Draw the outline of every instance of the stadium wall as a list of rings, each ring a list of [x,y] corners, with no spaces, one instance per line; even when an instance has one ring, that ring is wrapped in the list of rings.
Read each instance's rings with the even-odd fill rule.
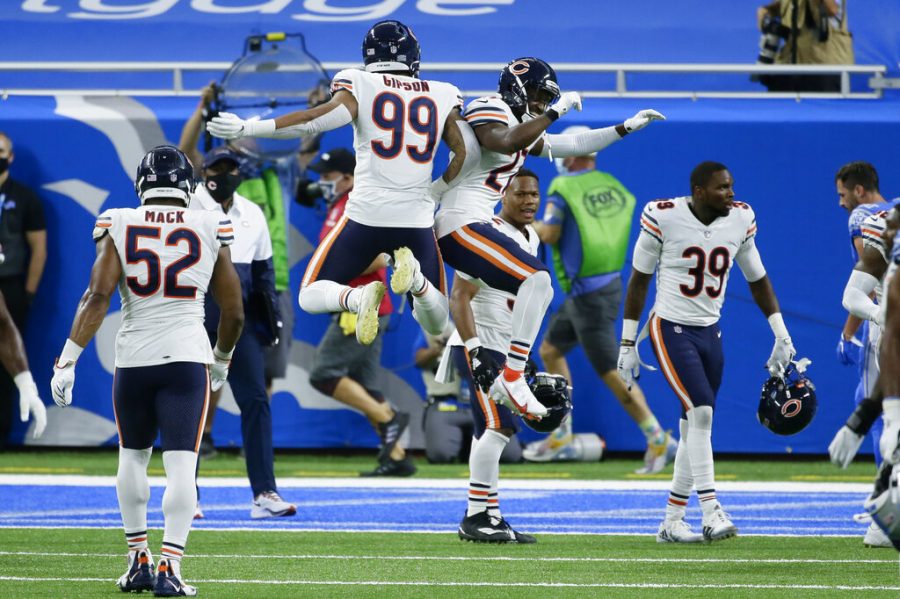
[[[896,103],[884,101],[802,101],[670,100],[658,101],[589,100],[584,111],[556,124],[555,131],[571,124],[604,125],[620,122],[640,108],[655,107],[669,118],[612,146],[599,155],[598,167],[616,175],[643,203],[653,199],[687,194],[689,172],[698,161],[711,159],[726,163],[734,173],[737,198],[754,206],[759,224],[758,244],[800,355],[813,359],[810,373],[817,386],[821,409],[811,427],[795,437],[778,438],[756,423],[755,412],[773,338],[738,269],[729,283],[722,324],[727,368],[715,421],[716,451],[822,453],[852,406],[856,370],[838,365],[833,350],[845,314],[840,305],[841,290],[851,267],[845,213],[838,206],[832,178],[838,166],[853,159],[870,160],[880,169],[885,197],[900,195],[896,139],[900,136],[900,111]],[[65,339],[77,302],[85,287],[95,251],[90,236],[95,215],[106,208],[136,205],[131,178],[144,149],[176,137],[195,100],[168,98],[11,98],[0,103],[3,129],[17,142],[13,175],[38,191],[45,203],[49,234],[49,264],[30,317],[26,341],[32,370],[46,402],[52,361]],[[298,310],[289,378],[278,386],[273,402],[276,447],[373,447],[378,441],[365,419],[309,388],[306,372],[315,346],[328,323],[327,317],[306,315]],[[53,406],[44,444],[115,444],[111,396],[113,340],[120,310],[117,298],[99,337],[80,359],[73,407],[64,412]],[[600,432],[611,450],[641,450],[644,439],[590,369],[580,349],[570,356],[575,388],[575,430]],[[393,318],[385,339],[382,373],[386,396],[414,413],[414,423],[421,412],[421,382],[412,362],[412,346],[419,329],[407,310]],[[322,214],[292,204],[292,294],[296,290],[322,221]],[[664,427],[676,429],[679,405],[659,373],[644,371],[641,384]],[[216,420],[215,437],[218,443],[240,444],[239,422],[234,401],[226,397]],[[529,158],[526,165],[539,173],[544,190],[556,171],[548,160]],[[326,134],[323,149],[351,145],[350,129]],[[643,359],[656,363],[648,344],[643,344]],[[422,446],[421,433],[415,429],[411,446]],[[13,436],[24,442],[24,425]]]

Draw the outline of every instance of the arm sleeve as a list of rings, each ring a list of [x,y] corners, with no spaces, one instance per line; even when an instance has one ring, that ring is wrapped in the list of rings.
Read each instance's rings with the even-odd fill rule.
[[[232,223],[229,218],[223,218],[218,221],[216,229],[216,238],[221,247],[232,245],[234,241],[234,231]]]
[[[656,268],[661,254],[662,244],[660,240],[652,234],[642,230],[635,245],[632,262],[632,267],[636,270],[645,274],[652,274]]]
[[[549,225],[560,225],[566,220],[566,212],[567,206],[564,199],[559,194],[550,194],[547,199],[547,203],[543,217],[542,222]]]
[[[607,147],[621,138],[615,127],[605,127],[607,128],[596,129],[576,134],[545,134],[543,138],[544,142],[539,155],[543,157],[554,158],[572,156],[581,156],[595,153]]]
[[[736,261],[746,280],[751,283],[755,282],[763,278],[766,274],[766,272],[754,240],[750,238],[743,243],[735,258]]]
[[[266,137],[279,139],[303,137],[317,134],[339,128],[352,122],[352,117],[348,109],[342,103],[335,108],[327,113],[302,124],[276,129]]]
[[[879,282],[873,275],[857,270],[853,270],[843,292],[842,304],[845,309],[853,315],[868,320],[875,320],[880,307],[869,297]]]

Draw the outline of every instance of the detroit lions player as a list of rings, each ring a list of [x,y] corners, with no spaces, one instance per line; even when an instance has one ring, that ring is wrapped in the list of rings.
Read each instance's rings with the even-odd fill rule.
[[[482,149],[480,160],[456,186],[443,194],[435,225],[442,255],[453,268],[492,287],[515,295],[511,327],[512,335],[506,353],[506,366],[490,386],[490,394],[510,403],[521,413],[542,416],[547,411],[533,395],[521,375],[553,294],[548,268],[491,222],[495,207],[528,154],[552,158],[587,154],[603,149],[628,134],[664,117],[656,111],[644,110],[618,125],[576,134],[545,134],[549,126],[572,109],[581,110],[581,97],[575,92],[560,93],[555,72],[549,64],[537,58],[527,57],[511,61],[501,72],[497,94],[476,99],[467,106],[463,116],[474,130]],[[466,342],[470,355],[478,348],[475,339]]]
[[[463,103],[458,89],[449,83],[419,79],[420,46],[411,29],[397,21],[381,21],[367,32],[362,47],[365,70],[343,69],[332,78],[332,100],[318,106],[264,121],[246,121],[226,112],[212,119],[207,128],[215,136],[230,139],[242,137],[297,137],[319,133],[352,123],[356,156],[355,184],[343,218],[313,254],[303,278],[299,298],[300,307],[311,313],[351,311],[359,314],[356,331],[358,342],[370,345],[378,332],[378,307],[386,289],[379,280],[355,289],[345,284],[362,273],[382,252],[393,253],[392,291],[399,294],[411,292],[414,315],[426,332],[437,335],[443,331],[448,318],[444,268],[433,231],[435,202],[431,189],[432,167],[438,141],[442,138],[453,153],[449,166],[437,183],[443,189],[454,183],[468,162],[478,158],[478,144],[459,112]]]
[[[840,206],[849,212],[848,226],[851,244],[851,254],[854,264],[862,257],[864,248],[863,222],[870,216],[880,211],[890,210],[900,199],[886,201],[880,192],[878,174],[874,166],[868,162],[854,161],[841,167],[834,178]],[[855,403],[858,404],[864,398],[872,395],[874,382],[877,378],[877,363],[874,358],[877,353],[877,338],[879,333],[877,327],[855,315],[849,314],[845,324],[837,348],[838,358],[844,365],[851,365],[859,361],[859,370],[860,380],[855,393]],[[872,438],[876,463],[880,463],[881,457],[878,445],[883,424],[879,417],[872,429]],[[855,335],[862,322],[862,341],[856,340]]]
[[[142,204],[139,208],[108,209],[98,216],[93,233],[97,253],[89,283],[76,312],[70,334],[55,365],[50,388],[55,402],[62,407],[71,405],[77,359],[102,324],[117,284],[122,300],[123,321],[116,338],[116,370],[113,382],[113,404],[120,444],[116,489],[128,548],[128,571],[117,581],[121,591],[153,590],[157,596],[193,596],[197,589],[182,582],[180,567],[197,500],[195,475],[199,445],[209,401],[209,392],[224,385],[232,353],[244,323],[240,283],[231,261],[229,246],[233,239],[232,223],[221,213],[188,210],[193,184],[193,168],[183,152],[172,146],[158,146],[145,155],[136,173],[135,188]],[[165,524],[160,561],[155,575],[147,540],[147,505],[150,494],[147,470],[156,436],[160,434],[167,483],[162,503]],[[211,289],[221,310],[216,348],[212,350],[204,328],[204,297]]]
[[[641,217],[641,231],[633,254],[633,271],[627,287],[618,371],[627,385],[639,376],[640,360],[637,351],[638,320],[642,314],[652,273],[658,269],[656,298],[648,323],[653,347],[665,377],[681,403],[680,438],[675,460],[673,479],[664,520],[658,529],[657,542],[685,542],[714,541],[735,536],[738,531],[716,499],[711,435],[713,411],[724,365],[718,322],[731,267],[736,261],[749,284],[752,296],[768,320],[776,340],[766,365],[773,376],[780,376],[796,353],[778,307],[778,302],[754,242],[757,228],[754,212],[748,204],[734,200],[733,178],[725,165],[714,162],[703,162],[694,169],[690,176],[691,196],[647,203]],[[701,504],[703,535],[692,533],[684,517],[689,496],[695,487]]]
[[[450,306],[457,329],[451,337],[443,354],[436,378],[442,381],[452,359],[459,372],[467,376],[471,399],[474,430],[469,462],[470,472],[467,512],[458,529],[459,539],[479,542],[534,543],[534,537],[514,531],[501,516],[498,497],[499,464],[501,454],[518,428],[515,415],[505,405],[501,405],[484,391],[509,358],[504,356],[509,346],[515,311],[515,295],[506,290],[497,288],[457,271],[453,284]],[[536,256],[541,241],[531,224],[538,208],[540,197],[537,175],[523,168],[513,179],[503,198],[502,209],[498,216],[491,219],[491,226],[502,232],[528,256]]]

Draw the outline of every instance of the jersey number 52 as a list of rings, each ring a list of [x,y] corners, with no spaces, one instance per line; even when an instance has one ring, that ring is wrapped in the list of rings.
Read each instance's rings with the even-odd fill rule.
[[[139,247],[141,239],[159,240],[161,235],[160,227],[138,226],[128,226],[126,233],[126,262],[130,264],[145,263],[147,267],[146,283],[141,283],[138,277],[130,276],[126,278],[126,283],[130,290],[139,296],[146,297],[158,292],[163,281],[164,297],[194,300],[196,296],[197,287],[181,285],[177,281],[180,273],[200,261],[201,241],[192,229],[180,228],[169,233],[165,240],[165,245],[172,247],[183,243],[187,243],[187,254],[163,267],[160,257],[157,253],[148,247]]]

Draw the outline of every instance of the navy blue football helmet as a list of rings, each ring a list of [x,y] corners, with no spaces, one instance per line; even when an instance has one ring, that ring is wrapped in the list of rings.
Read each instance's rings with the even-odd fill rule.
[[[537,400],[548,409],[548,413],[539,420],[533,420],[524,416],[522,420],[529,428],[542,433],[549,433],[558,428],[571,412],[572,408],[570,397],[570,388],[565,377],[544,372],[537,372],[531,377],[527,379],[532,392]]]
[[[793,435],[803,430],[812,420],[817,410],[817,402],[814,384],[792,363],[787,368],[783,377],[771,376],[763,386],[757,414],[760,423],[773,432],[780,435]]]
[[[366,71],[371,72],[400,71],[408,71],[411,77],[418,77],[419,73],[420,54],[420,46],[411,28],[395,20],[387,20],[376,23],[367,33],[362,43],[362,52]]]
[[[192,165],[186,155],[177,147],[169,145],[162,145],[154,148],[144,156],[137,170],[134,183],[135,189],[143,205],[148,198],[165,198],[182,200],[188,207],[190,200],[190,195],[195,189],[195,182]]]
[[[512,61],[502,69],[498,84],[498,91],[504,101],[517,113],[528,111],[529,101],[544,104],[544,110],[558,99],[560,95],[560,90],[554,69],[543,60],[531,57],[524,57]]]

